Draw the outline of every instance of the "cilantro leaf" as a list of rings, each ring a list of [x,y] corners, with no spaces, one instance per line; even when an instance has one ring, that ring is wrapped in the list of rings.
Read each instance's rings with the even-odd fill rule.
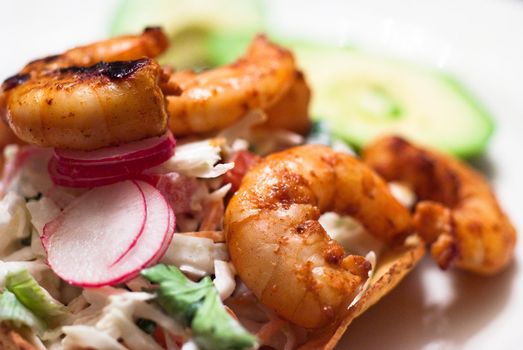
[[[49,295],[49,293],[42,287],[38,283],[30,274],[26,269],[24,269],[13,273],[9,273],[6,277],[5,282],[6,289],[16,296],[16,299],[46,324],[51,321],[56,317],[64,315],[66,312],[64,306]]]
[[[201,349],[226,350],[239,350],[252,348],[256,343],[256,337],[251,334],[242,327],[225,309],[220,299],[216,289],[212,288],[208,292],[201,307],[198,309],[192,323],[192,328],[195,341]]]
[[[23,325],[33,329],[41,330],[45,327],[42,321],[23,305],[11,291],[5,289],[4,292],[0,294],[0,322],[6,322],[10,324],[15,328],[21,328]]]
[[[253,348],[256,344],[256,338],[247,331],[226,311],[210,278],[207,277],[196,283],[187,278],[176,266],[168,266],[160,264],[142,271],[142,275],[150,281],[159,285],[157,291],[157,301],[169,315],[192,329],[194,340],[201,350],[243,350]]]
[[[186,326],[190,326],[193,317],[204,298],[210,288],[213,288],[213,284],[210,278],[203,278],[200,282],[196,283],[188,279],[179,269],[174,266],[168,266],[160,264],[148,269],[142,271],[141,274],[151,282],[159,284],[159,289],[156,291],[158,296],[158,302],[168,314]]]

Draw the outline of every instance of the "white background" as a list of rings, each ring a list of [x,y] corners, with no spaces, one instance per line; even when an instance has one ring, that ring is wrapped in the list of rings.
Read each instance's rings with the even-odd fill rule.
[[[506,0],[357,1],[268,0],[272,25],[297,35],[329,41],[336,44],[349,43],[442,68],[454,73],[465,82],[493,113],[497,122],[497,130],[487,153],[478,163],[487,171],[502,203],[519,228],[523,226],[523,2]],[[523,271],[520,266],[523,244],[518,244],[515,263],[503,274],[490,278],[481,278],[458,272],[442,273],[427,259],[393,292],[354,323],[349,329],[339,348],[362,349],[523,349]],[[3,2],[0,12],[0,80],[17,72],[28,60],[59,52],[70,47],[105,37],[116,6],[116,1],[23,1]]]

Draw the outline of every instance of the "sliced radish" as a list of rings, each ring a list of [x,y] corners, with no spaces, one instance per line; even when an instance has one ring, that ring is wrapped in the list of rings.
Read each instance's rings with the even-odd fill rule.
[[[48,170],[52,180],[55,184],[68,187],[94,187],[103,186],[125,180],[137,178],[145,170],[161,164],[173,156],[176,142],[171,133],[168,132],[162,136],[150,138],[145,140],[88,152],[55,149],[54,155],[49,163]]]
[[[113,163],[97,163],[93,162],[81,163],[70,163],[62,160],[54,155],[57,171],[63,175],[74,177],[78,176],[85,177],[104,177],[117,175],[134,174],[140,173],[147,169],[154,167],[161,164],[173,156],[174,152],[174,148],[167,148],[155,153],[152,153],[146,156]]]
[[[125,255],[133,247],[144,232],[147,211],[145,199],[139,186],[130,180],[112,185],[94,189],[81,196],[71,203],[56,219],[45,225],[42,241],[48,255],[48,262],[57,275],[72,283],[77,277],[97,283],[100,268],[104,269]]]
[[[167,234],[165,238],[161,248],[153,258],[150,265],[152,265],[158,262],[165,254],[173,238],[175,230],[176,224],[176,219],[175,214],[171,206],[169,204],[169,234]]]
[[[89,188],[105,186],[127,180],[136,179],[141,179],[148,180],[149,176],[140,173],[134,174],[125,172],[115,175],[110,176],[94,177],[80,175],[72,176],[65,175],[59,172],[57,168],[57,160],[53,157],[49,162],[48,167],[48,171],[53,183],[60,186],[76,188]]]
[[[43,242],[48,254],[48,262],[55,273],[70,284],[86,287],[97,287],[116,284],[135,277],[141,269],[155,262],[163,255],[173,236],[175,221],[174,213],[160,192],[146,182],[138,181],[126,181],[108,186],[96,188],[81,196],[65,209],[59,217],[46,225],[44,229]]]
[[[169,205],[161,193],[155,188],[146,182],[140,181],[136,181],[143,193],[145,197],[147,205],[147,220],[142,234],[136,243],[135,247],[121,260],[116,264],[111,265],[109,269],[111,275],[117,276],[109,284],[116,284],[134,278],[142,269],[156,263],[163,256],[173,237],[175,224],[175,217]]]
[[[175,140],[170,132],[168,132],[161,136],[148,138],[143,140],[128,143],[118,146],[104,148],[92,151],[76,151],[59,149],[55,149],[55,154],[59,160],[69,162],[73,164],[98,163],[117,163],[131,159],[148,157],[148,155],[156,153],[164,149],[174,148],[175,144]]]

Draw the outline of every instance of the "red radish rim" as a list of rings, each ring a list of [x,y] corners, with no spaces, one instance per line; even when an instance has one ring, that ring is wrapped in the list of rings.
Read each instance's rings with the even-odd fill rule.
[[[150,175],[140,174],[141,173],[129,174],[122,174],[104,177],[84,178],[77,177],[73,178],[69,176],[61,174],[57,169],[56,158],[53,157],[49,162],[48,167],[48,171],[52,181],[56,185],[74,188],[91,188],[109,185],[126,180],[139,179],[143,179],[146,181],[150,181]]]
[[[101,278],[95,282],[82,282],[75,279],[66,278],[67,272],[61,271],[56,271],[53,269],[58,276],[68,283],[83,287],[99,287],[109,285],[115,285],[124,282],[137,276],[142,269],[156,263],[165,253],[174,235],[176,219],[173,210],[164,196],[153,186],[146,182],[140,181],[130,181],[139,189],[145,206],[147,206],[147,198],[144,190],[144,186],[148,186],[152,193],[156,192],[154,197],[150,197],[162,204],[164,213],[160,215],[167,215],[167,218],[163,235],[154,237],[161,238],[161,242],[157,248],[153,248],[152,253],[144,262],[140,263],[129,271],[119,276],[112,276],[105,281]],[[125,253],[120,255],[115,262],[104,268],[109,272],[111,268],[123,263],[130,252],[137,247],[139,239],[144,233],[145,229],[145,222],[140,231],[139,236],[135,236],[131,245],[130,244]],[[46,224],[44,228],[44,232],[48,232],[52,226],[60,224],[60,217]],[[45,251],[48,253],[48,240],[51,234],[43,234],[42,239]],[[81,198],[80,196],[77,200],[73,201],[72,205]],[[147,217],[147,207],[144,215]],[[51,267],[53,265],[48,262]],[[146,218],[143,222],[147,221]]]
[[[69,176],[61,174],[57,169],[57,160],[53,157],[49,162],[48,167],[48,171],[51,178],[54,184],[61,186],[77,188],[83,188],[98,187],[112,184],[128,179],[129,175],[128,174],[124,174],[113,176],[104,177],[96,178],[73,178]]]
[[[1,175],[0,186],[0,197],[4,195],[7,189],[11,184],[12,181],[18,174],[27,161],[38,153],[47,150],[34,146],[27,145],[25,146],[20,146],[19,150],[13,159],[6,161]]]
[[[160,198],[162,198],[166,206],[168,213],[167,227],[162,242],[158,251],[139,267],[135,270],[128,273],[124,275],[119,278],[112,281],[108,284],[96,284],[90,285],[86,284],[82,284],[82,286],[89,287],[98,287],[108,285],[114,285],[125,282],[139,275],[140,271],[145,268],[151,266],[154,262],[158,260],[160,255],[163,256],[173,238],[174,232],[175,218],[174,213],[168,202],[160,192]],[[158,190],[146,182],[140,181],[136,181],[136,184],[140,187],[140,182],[147,185],[152,187],[159,192]],[[173,218],[171,221],[171,217]]]
[[[126,273],[117,278],[114,278],[109,281],[89,282],[81,282],[70,279],[63,278],[59,273],[55,272],[58,276],[70,284],[86,288],[95,288],[110,285],[116,285],[127,281],[137,276],[141,270],[149,266],[159,259],[161,253],[162,257],[173,237],[174,233],[175,218],[174,213],[168,202],[162,194],[155,188],[146,182],[140,181],[133,181],[139,188],[144,184],[151,187],[160,194],[159,198],[161,198],[167,212],[168,218],[166,228],[163,235],[163,238],[158,250],[148,259],[133,270]],[[120,260],[119,264],[123,263],[125,258]],[[119,265],[117,264],[112,267]]]
[[[163,243],[162,247],[158,252],[158,256],[154,258],[158,261],[164,256],[168,249],[173,238],[175,232],[176,224],[176,217],[172,208],[168,202],[167,203],[169,207],[169,212],[170,232],[171,232]]]
[[[169,208],[169,231],[173,233],[167,235],[162,243],[162,245],[155,256],[152,260],[151,262],[154,263],[158,262],[165,254],[168,249],[171,242],[173,238],[173,236],[175,232],[176,218],[173,210],[167,200],[167,204]]]
[[[139,234],[135,237],[129,246],[114,262],[109,265],[109,267],[111,267],[116,264],[120,261],[135,247],[138,240],[142,235],[144,231],[145,227],[145,224],[147,220],[147,202],[145,196],[145,195],[142,189],[136,182],[137,181],[132,181],[133,184],[136,185],[139,191],[143,201],[144,205],[145,214],[144,217]]]
[[[48,258],[47,263],[51,268],[55,274],[68,283],[80,286],[101,286],[111,284],[106,282],[98,283],[81,283],[65,276],[62,271],[58,271],[52,266],[54,265],[49,259],[49,239],[55,234],[57,227],[62,224],[65,217],[68,213],[64,210],[61,215],[44,225],[44,233],[41,238],[42,244]],[[143,233],[145,228],[145,224],[147,216],[145,195],[144,195],[142,190],[135,181],[126,181],[131,184],[141,199],[141,204],[143,204],[144,216],[141,220],[141,225],[138,234],[134,235],[132,240],[123,252],[116,252],[120,255],[115,259],[122,260],[121,256],[126,254],[135,246],[139,238]],[[81,201],[84,194],[76,199],[68,206],[66,210],[74,210],[74,207]],[[107,269],[114,264],[108,262],[104,269]],[[160,195],[159,198],[164,199]]]
[[[64,162],[77,163],[96,163],[117,162],[131,158],[144,157],[151,153],[155,153],[165,148],[174,148],[176,143],[176,142],[169,130],[161,136],[157,136],[138,141],[131,142],[118,146],[108,147],[91,151],[77,151],[61,149],[55,149],[55,156]]]
[[[174,155],[174,148],[167,148],[143,157],[133,159],[121,160],[121,161],[108,164],[100,164],[92,162],[88,163],[70,163],[62,161],[62,160],[54,155],[56,167],[57,172],[68,177],[95,178],[135,174],[140,173],[147,169],[154,167],[163,163]]]

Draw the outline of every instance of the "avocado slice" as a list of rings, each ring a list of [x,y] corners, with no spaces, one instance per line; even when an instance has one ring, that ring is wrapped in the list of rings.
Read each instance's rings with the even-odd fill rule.
[[[403,136],[415,142],[436,148],[464,158],[475,156],[483,151],[493,131],[494,124],[490,115],[456,79],[447,74],[406,62],[371,55],[357,50],[339,49],[315,49],[307,47],[296,47],[295,52],[313,87],[312,115],[328,120],[334,133],[357,147],[362,147],[379,136],[387,134],[395,134]]]

